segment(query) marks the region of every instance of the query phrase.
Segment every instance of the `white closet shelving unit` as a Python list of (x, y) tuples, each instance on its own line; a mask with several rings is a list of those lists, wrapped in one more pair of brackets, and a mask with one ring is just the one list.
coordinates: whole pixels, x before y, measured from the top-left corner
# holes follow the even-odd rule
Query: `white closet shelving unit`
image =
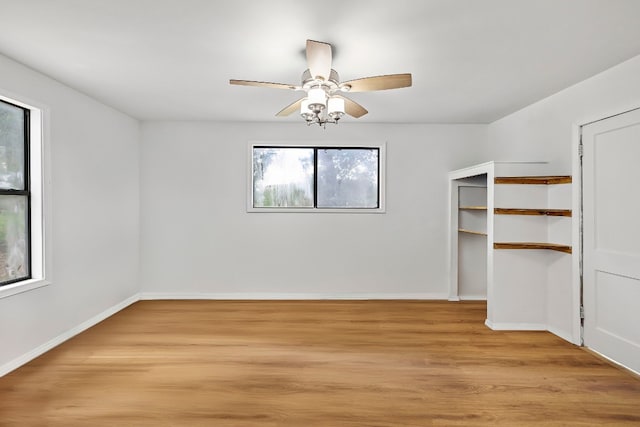
[(558, 258), (571, 253), (571, 177), (548, 175), (548, 164), (544, 162), (490, 162), (450, 172), (450, 300), (487, 299), (487, 325), (493, 329), (547, 330), (546, 290), (549, 268)]
[(456, 287), (450, 295), (450, 299), (456, 300), (465, 299), (484, 300), (487, 296), (487, 270), (486, 249), (488, 232), (487, 227), (487, 216), (488, 212), (487, 199), (487, 182), (486, 175), (477, 175), (460, 178), (452, 181), (452, 206), (455, 206), (455, 212), (451, 216), (452, 225), (456, 238), (451, 240), (454, 245), (459, 267), (454, 270)]

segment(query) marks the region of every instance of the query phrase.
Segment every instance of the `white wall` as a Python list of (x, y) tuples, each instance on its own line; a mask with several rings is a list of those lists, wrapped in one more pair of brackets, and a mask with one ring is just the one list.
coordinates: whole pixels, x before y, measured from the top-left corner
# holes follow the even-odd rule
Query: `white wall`
[[(271, 124), (267, 123), (147, 122), (142, 124), (141, 167), (141, 205), (142, 291), (149, 297), (251, 297), (272, 298), (355, 297), (446, 298), (448, 294), (447, 263), (447, 172), (486, 160), (486, 125), (371, 125), (343, 123), (325, 130), (300, 123)], [(290, 140), (328, 142), (333, 140), (354, 142), (387, 141), (387, 193), (386, 214), (305, 213), (246, 213), (247, 146), (250, 140), (277, 141)]]
[[(640, 107), (640, 55), (606, 71), (493, 123), (488, 126), (489, 156), (492, 160), (550, 160), (552, 170), (558, 174), (573, 174), (573, 163), (576, 155), (573, 150), (574, 126)], [(548, 272), (547, 287), (547, 320), (550, 330), (566, 338), (576, 340), (578, 332), (576, 325), (576, 312), (579, 294), (572, 276), (577, 269), (578, 249), (574, 248), (574, 257), (557, 257), (546, 266)], [(573, 194), (579, 194), (579, 178), (574, 176)], [(573, 218), (574, 242), (577, 234), (577, 211)], [(557, 240), (565, 240), (564, 236), (557, 235)]]
[(631, 109), (640, 107), (640, 55), (606, 71), (490, 124), (489, 129), (489, 158), (498, 161), (521, 160), (541, 160), (551, 162), (558, 173), (572, 174), (572, 154), (571, 150), (572, 132), (572, 125), (595, 120)]
[(51, 242), (52, 285), (0, 299), (0, 375), (32, 357), (65, 334), (138, 293), (139, 287), (139, 122), (95, 101), (47, 77), (0, 55), (0, 91), (6, 96), (14, 95), (22, 100), (47, 107), (47, 132), (44, 143), (50, 159), (47, 184), (51, 228), (47, 235)]

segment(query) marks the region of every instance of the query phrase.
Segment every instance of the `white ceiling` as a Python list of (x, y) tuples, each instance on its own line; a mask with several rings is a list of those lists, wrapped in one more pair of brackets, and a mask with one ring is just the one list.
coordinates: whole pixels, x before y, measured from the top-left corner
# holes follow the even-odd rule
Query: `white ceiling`
[(488, 123), (617, 64), (640, 53), (640, 0), (327, 0), (315, 3), (296, 0), (232, 0), (227, 2), (208, 0), (0, 0), (0, 52), (139, 119), (262, 121), (302, 120), (296, 115), (283, 120), (274, 114), (300, 97), (300, 92), (228, 85), (229, 78), (298, 84), (305, 68), (304, 45), (307, 38), (334, 44), (334, 66), (343, 81), (368, 76), (409, 72), (413, 74), (413, 88), (349, 95), (370, 111), (360, 122), (437, 123)]

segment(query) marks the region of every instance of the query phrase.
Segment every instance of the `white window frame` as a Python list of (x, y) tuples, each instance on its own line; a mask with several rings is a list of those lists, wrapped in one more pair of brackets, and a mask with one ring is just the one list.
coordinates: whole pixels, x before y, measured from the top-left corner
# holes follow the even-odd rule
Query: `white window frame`
[(47, 125), (49, 116), (48, 108), (4, 90), (0, 88), (0, 100), (19, 106), (30, 111), (30, 125), (29, 134), (30, 138), (29, 155), (31, 231), (30, 242), (31, 264), (31, 278), (6, 285), (0, 287), (0, 299), (32, 290), (51, 284), (51, 245), (48, 236), (51, 215), (45, 195), (49, 193), (50, 180), (45, 172), (49, 170), (49, 163), (48, 152), (45, 148), (44, 140), (48, 140), (49, 131)]
[[(250, 141), (248, 145), (247, 170), (247, 212), (250, 213), (313, 213), (317, 214), (328, 213), (347, 213), (368, 214), (385, 213), (386, 164), (386, 142), (364, 142), (360, 143), (346, 142), (288, 141)], [(279, 147), (322, 148), (320, 147), (333, 148), (370, 148), (379, 150), (379, 174), (378, 178), (379, 186), (378, 190), (379, 194), (379, 204), (378, 208), (319, 208), (313, 207), (295, 208), (291, 207), (279, 208), (280, 207), (269, 208), (253, 207), (253, 149), (260, 146)]]

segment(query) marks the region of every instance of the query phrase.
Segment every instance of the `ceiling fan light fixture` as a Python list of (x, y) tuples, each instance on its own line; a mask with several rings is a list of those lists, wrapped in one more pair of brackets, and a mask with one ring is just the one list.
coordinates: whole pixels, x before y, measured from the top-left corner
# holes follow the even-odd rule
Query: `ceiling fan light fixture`
[(314, 114), (311, 110), (309, 106), (309, 102), (310, 103), (308, 98), (304, 98), (301, 102), (300, 114), (302, 118), (306, 120), (307, 121), (312, 121), (315, 115)]
[(343, 98), (335, 97), (331, 97), (328, 101), (328, 116), (333, 119), (338, 121), (345, 113), (345, 102)]
[(309, 108), (314, 111), (322, 111), (326, 106), (327, 94), (323, 88), (319, 87), (317, 88), (313, 88), (308, 91)]
[(345, 115), (358, 119), (368, 113), (366, 109), (352, 99), (339, 95), (342, 93), (367, 92), (410, 87), (412, 83), (411, 73), (383, 75), (356, 79), (341, 83), (339, 75), (332, 67), (332, 46), (328, 43), (311, 40), (307, 40), (306, 49), (307, 69), (302, 73), (300, 86), (271, 82), (231, 79), (229, 84), (292, 90), (306, 92), (306, 96), (292, 103), (276, 114), (277, 117), (284, 117), (294, 113), (299, 107), (301, 117), (305, 120), (307, 125), (317, 124), (324, 128), (328, 122), (335, 124)]

